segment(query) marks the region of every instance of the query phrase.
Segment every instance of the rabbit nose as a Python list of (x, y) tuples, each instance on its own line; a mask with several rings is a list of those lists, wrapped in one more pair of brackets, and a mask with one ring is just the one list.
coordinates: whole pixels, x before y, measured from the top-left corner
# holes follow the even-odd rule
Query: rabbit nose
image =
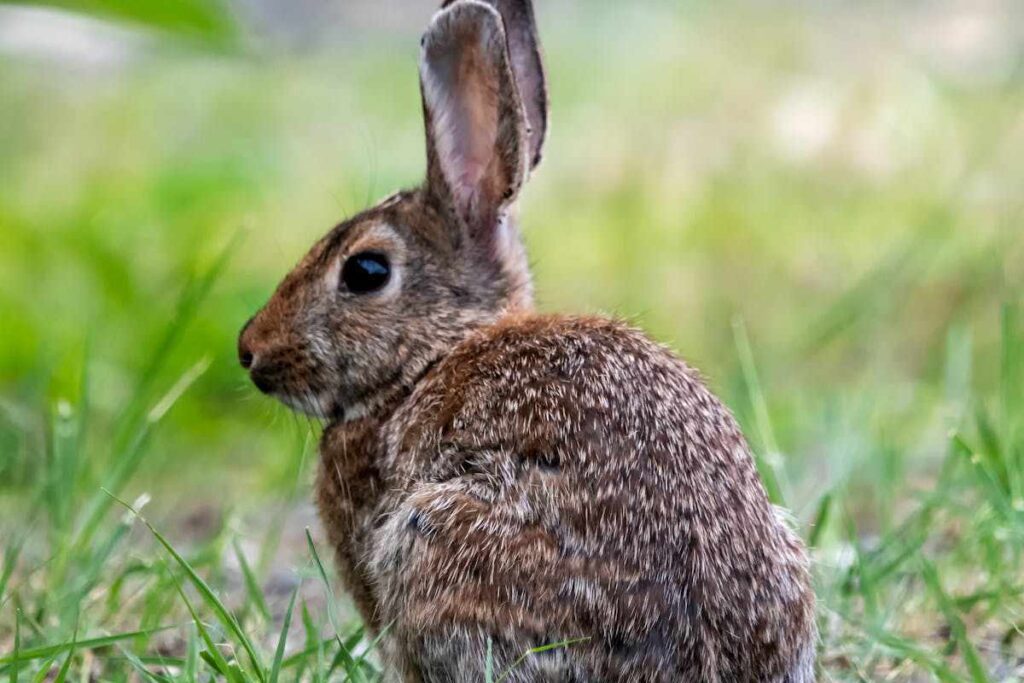
[(260, 358), (253, 354), (243, 342), (239, 349), (239, 361), (242, 367), (248, 371), (251, 380), (261, 392), (269, 394), (275, 391), (277, 384), (279, 372), (279, 367), (274, 363), (260, 362)]
[(239, 361), (243, 369), (249, 370), (256, 364), (256, 355), (252, 347), (250, 331), (254, 319), (250, 319), (243, 327), (239, 335), (238, 346), (238, 355)]

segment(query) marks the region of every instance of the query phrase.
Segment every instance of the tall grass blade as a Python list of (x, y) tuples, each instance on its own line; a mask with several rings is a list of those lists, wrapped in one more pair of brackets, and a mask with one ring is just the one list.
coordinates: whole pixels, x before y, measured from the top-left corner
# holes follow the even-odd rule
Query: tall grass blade
[[(140, 463), (153, 428), (181, 396), (206, 370), (211, 362), (209, 358), (203, 359), (183, 374), (166, 394), (147, 411), (148, 400), (152, 387), (188, 325), (192, 321), (228, 262), (242, 236), (240, 230), (230, 240), (211, 265), (202, 275), (189, 280), (178, 300), (175, 312), (141, 372), (135, 387), (118, 422), (121, 426), (113, 441), (114, 462), (102, 487), (118, 494)], [(89, 501), (73, 545), (78, 550), (89, 546), (92, 538), (111, 502), (100, 490)]]
[(206, 371), (213, 361), (207, 356), (195, 364), (179, 377), (169, 390), (149, 411), (145, 420), (126, 449), (119, 453), (111, 471), (100, 490), (91, 498), (84, 515), (84, 521), (77, 535), (75, 546), (78, 552), (88, 546), (113, 501), (104, 491), (119, 493), (137, 469), (140, 464), (153, 429), (181, 397)]
[[(1014, 509), (998, 473), (992, 471), (993, 467), (990, 461), (967, 443), (963, 436), (957, 433), (953, 437), (954, 451), (964, 458), (970, 467), (969, 471), (973, 476), (979, 487), (984, 493), (984, 501), (990, 505), (1005, 521), (1014, 521), (1018, 514)], [(1005, 530), (1019, 534), (1020, 530), (1014, 525), (1008, 525)]]
[(947, 334), (944, 386), (946, 403), (957, 413), (951, 416), (951, 428), (958, 426), (968, 405), (970, 394), (972, 371), (972, 352), (973, 342), (970, 329), (962, 325), (958, 325), (951, 328)]
[(755, 421), (761, 445), (761, 453), (755, 453), (755, 460), (770, 499), (775, 505), (785, 505), (784, 485), (785, 477), (781, 454), (774, 433), (766, 400), (761, 387), (745, 325), (739, 317), (733, 320), (734, 339), (749, 397), (754, 413)]
[(926, 560), (922, 560), (922, 575), (926, 584), (936, 601), (947, 622), (952, 636), (956, 641), (958, 649), (963, 657), (973, 683), (989, 683), (990, 679), (979, 655), (968, 635), (966, 627), (955, 605), (943, 587), (934, 564)]
[(1007, 303), (1003, 306), (1001, 318), (1001, 361), (1000, 392), (1001, 412), (1003, 419), (1003, 437), (1009, 441), (1013, 440), (1015, 424), (1021, 419), (1021, 412), (1024, 394), (1024, 387), (1020, 386), (1024, 378), (1024, 352), (1021, 348), (1021, 342), (1018, 331), (1018, 308), (1015, 304)]
[[(1012, 507), (1024, 516), (1024, 445), (1021, 440), (1024, 417), (1024, 350), (1024, 339), (1020, 330), (1019, 309), (1018, 304), (1006, 303), (1003, 308), (1001, 323), (1001, 348), (1002, 346), (1000, 399), (1001, 405), (1001, 433), (1007, 468), (1009, 472)], [(1020, 524), (1020, 519), (1014, 519), (1015, 524)]]
[[(365, 632), (364, 627), (360, 626), (342, 642), (345, 647), (339, 647), (337, 652), (326, 672), (326, 678), (329, 680), (338, 667), (343, 665), (347, 653), (351, 653), (359, 644), (363, 637)], [(370, 668), (368, 663), (361, 656), (354, 660), (356, 666), (366, 669)], [(371, 668), (370, 675), (374, 673)]]
[(2, 571), (0, 571), (0, 607), (7, 601), (6, 590), (17, 564), (25, 539), (26, 538), (22, 537), (9, 543), (5, 548), (4, 553), (4, 559)]
[(0, 665), (14, 664), (51, 657), (67, 651), (73, 647), (80, 651), (104, 648), (125, 641), (148, 636), (178, 627), (171, 625), (156, 628), (126, 632), (107, 636), (100, 636), (71, 642), (25, 649), (20, 649), (20, 643), (16, 636), (16, 644), (15, 651), (10, 655), (0, 658)]
[[(356, 660), (359, 665), (369, 670), (369, 675), (374, 679), (381, 677), (381, 672), (371, 665), (366, 658), (379, 647), (380, 642), (388, 635), (394, 623), (393, 621), (384, 626), (376, 636), (369, 644), (365, 651)], [(362, 637), (364, 628), (360, 627), (357, 631), (358, 635)]]
[(237, 680), (226, 661), (223, 661), (213, 654), (216, 650), (215, 643), (212, 649), (208, 648), (200, 651), (199, 656), (214, 672), (219, 674), (229, 681), (235, 681)]
[(183, 670), (184, 679), (189, 682), (197, 680), (199, 652), (198, 633), (198, 629), (194, 626), (189, 629), (187, 650)]
[(32, 683), (41, 683), (48, 680), (53, 665), (59, 655), (55, 654), (44, 661), (41, 666), (32, 679)]
[(63, 548), (70, 523), (71, 511), (75, 497), (74, 485), (77, 480), (77, 454), (75, 446), (78, 440), (76, 433), (77, 422), (72, 408), (64, 399), (57, 402), (50, 421), (50, 458), (45, 503), (49, 514), (51, 537), (51, 548)]
[[(17, 683), (19, 664), (22, 660), (23, 654), (21, 651), (21, 634), (20, 630), (21, 624), (21, 610), (16, 608), (15, 614), (14, 650), (12, 656), (12, 665), (10, 671), (10, 683)], [(5, 663), (3, 658), (0, 658), (0, 664)]]
[[(283, 662), (282, 669), (289, 669), (297, 666), (303, 663), (303, 660), (315, 654), (319, 650), (336, 642), (334, 637), (323, 639), (313, 639), (307, 638), (307, 644), (303, 649), (286, 657)], [(303, 619), (304, 627), (306, 626), (305, 619)]]
[(312, 654), (316, 655), (315, 660), (315, 664), (311, 672), (314, 683), (320, 683), (323, 679), (324, 648), (338, 637), (336, 633), (334, 638), (325, 640), (321, 637), (319, 629), (314, 622), (305, 600), (303, 600), (302, 607), (302, 618), (307, 640), (307, 651), (312, 648)]
[(805, 326), (807, 333), (799, 349), (804, 354), (815, 353), (837, 339), (860, 322), (871, 317), (880, 318), (879, 314), (899, 300), (891, 294), (906, 288), (923, 273), (944, 241), (935, 237), (948, 233), (954, 219), (949, 204), (945, 203), (927, 212), (903, 244), (890, 252), (846, 291), (814, 321)]
[(279, 637), (271, 670), (268, 679), (268, 683), (277, 683), (281, 672), (288, 635), (293, 611), (301, 583), (293, 591), (287, 608), (284, 615), (281, 633)]
[(308, 547), (326, 591), (328, 599), (327, 609), (329, 620), (334, 631), (336, 639), (340, 649), (341, 662), (346, 674), (350, 680), (359, 682), (364, 680), (361, 668), (357, 664), (342, 640), (341, 633), (336, 617), (336, 604), (335, 595), (328, 577), (312, 538), (308, 526), (305, 531)]
[(115, 451), (119, 451), (127, 442), (146, 412), (145, 409), (153, 386), (163, 369), (174, 348), (178, 345), (188, 326), (193, 320), (235, 251), (242, 237), (242, 231), (237, 231), (210, 266), (199, 276), (194, 275), (186, 282), (176, 304), (175, 311), (160, 339), (153, 349), (140, 374), (138, 380), (119, 422), (123, 427), (115, 438)]
[(269, 623), (271, 620), (271, 614), (258, 581), (241, 548), (236, 537), (232, 543), (235, 554), (241, 570), (249, 599), (256, 607), (264, 621)]
[[(344, 664), (346, 654), (353, 651), (359, 645), (359, 641), (366, 635), (366, 629), (360, 626), (353, 631), (344, 642), (344, 647), (339, 647), (337, 652), (331, 661), (331, 665), (327, 671), (327, 678), (329, 681), (336, 670)], [(373, 644), (367, 651), (354, 658), (354, 666), (360, 669), (365, 676), (369, 676), (372, 681), (378, 674), (377, 670), (372, 667), (365, 657), (372, 650)], [(377, 640), (376, 638), (373, 643), (376, 644)], [(334, 641), (326, 641), (329, 643)]]
[(873, 642), (884, 648), (900, 659), (908, 660), (922, 667), (943, 683), (963, 683), (962, 679), (947, 665), (933, 654), (915, 642), (879, 628), (868, 628), (868, 634)]
[(71, 662), (75, 654), (77, 637), (77, 628), (73, 638), (70, 647), (63, 663), (53, 683), (64, 683), (67, 677)]
[(166, 683), (169, 679), (163, 676), (159, 676), (150, 671), (148, 667), (134, 654), (129, 650), (123, 646), (119, 646), (119, 650), (132, 667), (143, 679), (152, 683)]
[(820, 545), (821, 538), (827, 528), (830, 519), (834, 498), (833, 492), (829, 491), (822, 496), (818, 504), (808, 539), (808, 547), (815, 548)]
[(212, 609), (222, 623), (239, 641), (246, 653), (255, 671), (257, 678), (261, 681), (265, 679), (264, 669), (259, 656), (250, 639), (244, 632), (234, 615), (226, 608), (207, 583), (198, 574), (194, 569), (147, 519), (141, 516), (131, 505), (108, 492), (111, 497), (131, 512), (147, 527), (157, 540), (172, 557), (178, 565), (186, 574), (207, 605)]
[(215, 671), (229, 680), (233, 678), (230, 667), (199, 617), (194, 607), (179, 583), (175, 580), (174, 584), (178, 593), (186, 607), (192, 619), (196, 629), (206, 648), (205, 650), (200, 651), (199, 656)]

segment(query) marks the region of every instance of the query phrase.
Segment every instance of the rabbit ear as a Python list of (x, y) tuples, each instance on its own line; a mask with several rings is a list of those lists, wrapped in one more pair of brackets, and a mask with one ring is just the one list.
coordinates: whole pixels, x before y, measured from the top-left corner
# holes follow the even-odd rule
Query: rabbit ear
[[(502, 17), (513, 69), (526, 114), (529, 131), (530, 167), (535, 168), (541, 160), (548, 124), (548, 98), (545, 72), (533, 7), (531, 0), (484, 0), (496, 8)], [(446, 0), (443, 7), (447, 7), (457, 0)]]
[(428, 167), (428, 189), (443, 202), (448, 203), (468, 226), (472, 237), (483, 240), (493, 254), (500, 250), (503, 239), (505, 209), (517, 196), (528, 169), (528, 131), (524, 110), (515, 81), (500, 15), (490, 5), (474, 0), (458, 0), (437, 14), (423, 38), (420, 71), (427, 137)]

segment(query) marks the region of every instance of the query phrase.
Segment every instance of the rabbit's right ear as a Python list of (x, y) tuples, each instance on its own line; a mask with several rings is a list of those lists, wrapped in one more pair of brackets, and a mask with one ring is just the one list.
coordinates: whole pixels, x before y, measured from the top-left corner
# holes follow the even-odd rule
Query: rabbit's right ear
[[(545, 72), (532, 0), (484, 0), (498, 10), (503, 22), (513, 70), (525, 110), (529, 130), (530, 158), (531, 169), (536, 167), (541, 160), (548, 124), (548, 97)], [(447, 7), (458, 0), (445, 0), (443, 7)]]
[(492, 256), (499, 257), (507, 239), (505, 213), (518, 194), (528, 172), (530, 160), (529, 127), (512, 66), (501, 16), (491, 5), (475, 0), (458, 0), (437, 13), (423, 38), (420, 70), (427, 139), (428, 167), (428, 190), (459, 217), (468, 229), (470, 237)]

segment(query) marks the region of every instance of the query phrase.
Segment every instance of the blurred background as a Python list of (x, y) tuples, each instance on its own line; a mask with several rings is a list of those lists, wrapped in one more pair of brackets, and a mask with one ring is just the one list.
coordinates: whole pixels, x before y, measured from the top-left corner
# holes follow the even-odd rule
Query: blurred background
[[(1019, 0), (620, 2), (535, 0), (551, 85), (552, 123), (546, 158), (523, 196), (523, 225), (543, 310), (605, 313), (630, 319), (699, 367), (743, 423), (770, 489), (817, 550), (825, 675), (844, 680), (1012, 680), (1022, 667), (1024, 498), (1022, 291), (1024, 277), (1024, 5)], [(0, 542), (7, 544), (11, 594), (29, 606), (47, 583), (40, 568), (66, 538), (81, 544), (116, 517), (96, 494), (102, 485), (130, 499), (149, 494), (148, 514), (173, 542), (199, 545), (229, 528), (270, 578), (306, 558), (302, 526), (316, 524), (308, 502), (317, 427), (259, 396), (236, 365), (235, 334), (312, 242), (340, 220), (423, 176), (424, 158), (416, 64), (419, 36), (436, 7), (430, 0), (56, 1), (32, 6), (0, 2)], [(38, 639), (70, 637), (66, 617), (37, 617)], [(9, 649), (15, 620), (9, 599), (0, 612), (0, 654)], [(129, 611), (91, 622), (107, 631), (132, 620)], [(110, 567), (127, 561), (112, 550)]]

